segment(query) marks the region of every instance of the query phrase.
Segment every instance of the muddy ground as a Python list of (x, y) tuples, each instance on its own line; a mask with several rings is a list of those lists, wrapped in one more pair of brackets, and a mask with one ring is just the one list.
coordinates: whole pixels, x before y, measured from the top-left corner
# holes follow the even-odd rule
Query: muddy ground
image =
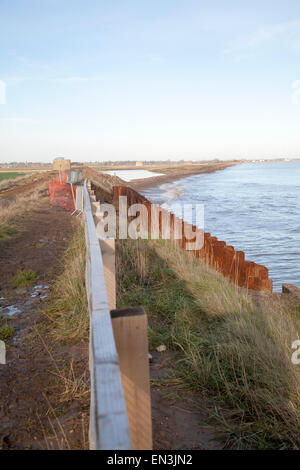
[(211, 404), (200, 394), (188, 390), (175, 380), (173, 378), (173, 370), (174, 358), (172, 353), (167, 351), (160, 353), (154, 351), (150, 351), (153, 358), (150, 365), (152, 413), (153, 441), (153, 448), (160, 450), (217, 450), (226, 448), (226, 438), (220, 434), (215, 423), (210, 418), (207, 409)]
[[(61, 270), (60, 259), (70, 240), (74, 231), (74, 225), (69, 214), (63, 209), (50, 206), (46, 193), (34, 211), (27, 213), (21, 224), (22, 230), (7, 242), (0, 245), (0, 278), (1, 282), (0, 299), (1, 315), (15, 330), (14, 338), (6, 341), (7, 355), (7, 365), (0, 365), (0, 449), (76, 449), (87, 448), (88, 396), (82, 401), (62, 396), (65, 390), (63, 379), (58, 376), (64, 372), (67, 378), (71, 362), (77, 374), (84, 374), (88, 366), (86, 343), (69, 344), (63, 345), (55, 343), (51, 335), (51, 325), (42, 312), (46, 305), (50, 295), (52, 283)], [(13, 288), (10, 281), (15, 275), (18, 269), (32, 269), (38, 274), (38, 278), (30, 288)], [(13, 311), (12, 306), (17, 312), (10, 316)]]
[(14, 182), (14, 180), (9, 180), (8, 185), (0, 190), (0, 199), (12, 199), (19, 196), (22, 196), (32, 191), (51, 179), (54, 178), (55, 172), (48, 172), (41, 175), (34, 175), (27, 179), (30, 181), (24, 182), (20, 181)]

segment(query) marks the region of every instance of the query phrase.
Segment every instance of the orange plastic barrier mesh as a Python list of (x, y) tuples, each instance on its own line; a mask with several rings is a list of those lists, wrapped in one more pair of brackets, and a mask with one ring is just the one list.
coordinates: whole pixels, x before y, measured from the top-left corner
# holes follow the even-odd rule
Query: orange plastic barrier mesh
[[(58, 206), (72, 212), (75, 210), (75, 205), (74, 201), (76, 200), (76, 186), (71, 187), (71, 184), (66, 184), (67, 176), (64, 172), (60, 178), (60, 180), (57, 179), (48, 183), (49, 194), (50, 204), (54, 206)], [(73, 188), (73, 194), (71, 193)]]

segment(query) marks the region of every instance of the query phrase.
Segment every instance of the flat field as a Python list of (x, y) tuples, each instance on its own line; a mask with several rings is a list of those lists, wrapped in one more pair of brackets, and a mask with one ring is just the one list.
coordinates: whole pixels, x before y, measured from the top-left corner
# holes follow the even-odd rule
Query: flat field
[(13, 179), (17, 177), (25, 175), (23, 174), (25, 173), (15, 172), (1, 172), (0, 170), (0, 181), (9, 179)]

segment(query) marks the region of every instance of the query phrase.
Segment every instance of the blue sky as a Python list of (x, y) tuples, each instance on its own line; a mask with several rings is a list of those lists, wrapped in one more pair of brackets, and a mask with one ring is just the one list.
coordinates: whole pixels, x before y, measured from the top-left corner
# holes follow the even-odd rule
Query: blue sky
[(300, 157), (300, 1), (262, 1), (140, 0), (13, 0), (0, 0), (0, 80), (6, 84), (6, 103), (0, 105), (0, 161), (50, 161), (57, 156), (66, 156), (76, 161), (138, 159), (180, 159)]

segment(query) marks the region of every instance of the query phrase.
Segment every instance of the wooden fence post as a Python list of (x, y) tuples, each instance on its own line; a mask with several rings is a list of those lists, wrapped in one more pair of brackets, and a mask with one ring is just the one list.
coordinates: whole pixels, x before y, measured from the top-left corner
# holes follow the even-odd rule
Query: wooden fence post
[(152, 450), (152, 433), (151, 410), (148, 349), (147, 326), (147, 315), (142, 307), (131, 308), (111, 311), (112, 322), (116, 346), (119, 358), (119, 364), (126, 405), (131, 437), (132, 446), (134, 450)]

